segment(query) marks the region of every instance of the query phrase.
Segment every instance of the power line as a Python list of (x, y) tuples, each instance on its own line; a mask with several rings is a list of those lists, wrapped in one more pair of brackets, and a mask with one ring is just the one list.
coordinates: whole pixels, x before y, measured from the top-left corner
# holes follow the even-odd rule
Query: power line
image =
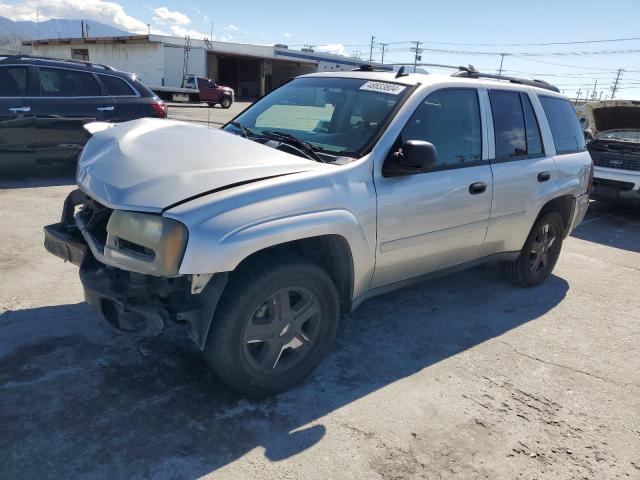
[(585, 44), (602, 43), (626, 41), (633, 41), (640, 40), (640, 37), (631, 37), (627, 38), (608, 39), (596, 40), (571, 41), (559, 42), (552, 42), (530, 43), (462, 43), (440, 42), (422, 42), (426, 44), (460, 46), (545, 46), (562, 45)]
[(423, 50), (435, 53), (457, 54), (472, 55), (487, 55), (494, 56), (501, 55), (519, 57), (559, 56), (576, 56), (599, 55), (630, 54), (635, 54), (640, 53), (640, 49), (624, 49), (614, 50), (586, 51), (560, 52), (495, 52), (477, 51), (455, 50), (451, 50), (428, 48), (424, 47)]

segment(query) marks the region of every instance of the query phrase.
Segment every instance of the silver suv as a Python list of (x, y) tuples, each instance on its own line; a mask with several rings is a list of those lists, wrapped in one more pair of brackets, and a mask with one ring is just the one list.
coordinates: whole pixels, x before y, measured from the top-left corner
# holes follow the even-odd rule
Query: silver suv
[(80, 156), (76, 190), (66, 199), (61, 222), (44, 228), (47, 250), (78, 265), (87, 301), (119, 330), (157, 335), (169, 322), (183, 325), (218, 376), (229, 386), (247, 395), (260, 396), (281, 392), (304, 380), (329, 352), (342, 318), (366, 299), (412, 283), (488, 261), (498, 261), (508, 280), (525, 287), (539, 286), (551, 275), (564, 239), (586, 214), (592, 165), (573, 106), (547, 83), (509, 78), (492, 79), (469, 70), (450, 76), (363, 71), (309, 75), (293, 79), (253, 105), (220, 130), (169, 120), (143, 119), (112, 126), (92, 125), (93, 135)]

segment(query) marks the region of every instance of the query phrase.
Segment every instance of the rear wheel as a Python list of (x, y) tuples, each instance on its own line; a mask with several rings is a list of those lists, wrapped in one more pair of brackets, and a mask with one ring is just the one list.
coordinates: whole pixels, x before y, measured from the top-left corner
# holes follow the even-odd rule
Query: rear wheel
[(563, 219), (557, 212), (548, 212), (540, 217), (534, 225), (518, 258), (510, 262), (502, 262), (501, 266), (506, 278), (513, 283), (526, 287), (532, 287), (537, 286), (545, 282), (552, 272), (560, 253), (563, 240)]
[(222, 108), (226, 109), (230, 108), (230, 107), (232, 103), (231, 98), (227, 97), (223, 97), (220, 103)]
[(224, 295), (219, 309), (216, 313), (205, 351), (205, 357), (217, 375), (231, 388), (249, 396), (266, 396), (284, 391), (303, 381), (319, 364), (329, 350), (335, 338), (338, 324), (339, 304), (337, 291), (329, 276), (318, 265), (293, 257), (282, 263), (273, 263), (263, 267), (257, 272), (236, 272)]

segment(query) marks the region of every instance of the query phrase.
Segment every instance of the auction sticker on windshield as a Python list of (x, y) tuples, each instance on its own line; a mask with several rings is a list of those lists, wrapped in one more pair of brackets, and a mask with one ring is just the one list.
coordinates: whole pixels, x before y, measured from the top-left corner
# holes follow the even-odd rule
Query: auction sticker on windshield
[(368, 81), (360, 87), (360, 90), (365, 90), (386, 93), (390, 94), (397, 95), (403, 91), (407, 87), (401, 85), (390, 83), (374, 81)]

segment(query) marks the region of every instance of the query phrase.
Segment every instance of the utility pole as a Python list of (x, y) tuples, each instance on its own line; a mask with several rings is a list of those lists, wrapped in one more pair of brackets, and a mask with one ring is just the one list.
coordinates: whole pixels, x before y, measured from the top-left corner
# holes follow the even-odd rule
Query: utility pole
[(617, 91), (618, 87), (619, 80), (623, 71), (620, 67), (620, 69), (618, 69), (617, 75), (613, 86), (611, 89), (612, 93), (611, 95), (611, 99), (614, 99), (616, 91)]
[(507, 53), (500, 53), (501, 58), (500, 65), (499, 69), (498, 76), (501, 76), (503, 67), (504, 56), (505, 58), (506, 54)]
[(386, 48), (389, 44), (384, 43), (380, 43), (382, 53), (381, 54), (381, 63), (384, 64), (384, 57)]
[(420, 59), (421, 62), (421, 57), (422, 49), (420, 49), (420, 46), (422, 42), (418, 41), (412, 42), (416, 44), (415, 48), (411, 48), (410, 50), (415, 52), (414, 63), (414, 73), (416, 72), (417, 64)]
[(373, 36), (371, 37), (370, 50), (370, 54), (369, 61), (372, 62), (373, 60), (373, 50), (375, 39), (375, 37)]

